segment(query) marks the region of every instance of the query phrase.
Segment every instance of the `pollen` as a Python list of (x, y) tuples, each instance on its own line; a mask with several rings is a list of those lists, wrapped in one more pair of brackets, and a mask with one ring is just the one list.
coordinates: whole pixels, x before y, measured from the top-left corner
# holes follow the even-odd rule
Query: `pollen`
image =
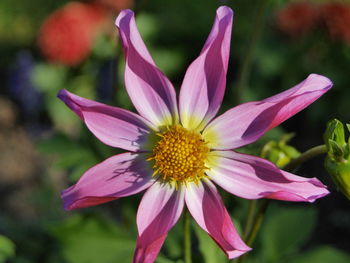
[(182, 183), (193, 182), (197, 182), (205, 176), (205, 170), (208, 169), (205, 165), (209, 149), (199, 133), (188, 130), (179, 125), (175, 125), (167, 128), (164, 132), (157, 134), (160, 138), (153, 149), (153, 156), (148, 160), (154, 160), (154, 170), (155, 168), (154, 176), (159, 175), (164, 181), (173, 183), (177, 186)]

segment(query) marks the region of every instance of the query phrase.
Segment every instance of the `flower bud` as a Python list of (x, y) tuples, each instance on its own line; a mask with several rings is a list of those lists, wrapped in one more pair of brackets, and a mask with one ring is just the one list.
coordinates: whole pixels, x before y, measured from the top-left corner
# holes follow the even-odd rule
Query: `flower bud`
[[(346, 142), (344, 130), (344, 126), (341, 122), (335, 119), (328, 122), (326, 131), (324, 135), (324, 139), (327, 149), (327, 156), (325, 160), (325, 167), (334, 182), (339, 190), (350, 200), (350, 138)], [(346, 124), (348, 131), (350, 131), (350, 125)]]
[(293, 159), (297, 158), (300, 154), (295, 148), (287, 144), (287, 142), (295, 135), (293, 134), (286, 134), (278, 141), (270, 141), (266, 143), (262, 150), (261, 155), (261, 157), (266, 159), (274, 163), (279, 167), (283, 167), (287, 164)]

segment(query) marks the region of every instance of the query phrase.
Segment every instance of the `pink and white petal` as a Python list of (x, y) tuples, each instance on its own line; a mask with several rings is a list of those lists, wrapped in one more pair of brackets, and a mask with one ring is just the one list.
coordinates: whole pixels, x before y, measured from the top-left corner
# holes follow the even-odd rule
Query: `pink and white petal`
[(186, 188), (185, 199), (186, 204), (191, 214), (202, 229), (206, 231), (216, 242), (227, 255), (230, 259), (235, 258), (251, 250), (242, 240), (234, 226), (230, 217), (216, 188), (209, 180), (205, 179), (198, 183), (189, 183)]
[(128, 93), (133, 103), (139, 114), (150, 121), (156, 126), (170, 125), (178, 122), (178, 114), (175, 89), (167, 78), (156, 66), (143, 41), (139, 33), (135, 22), (134, 13), (130, 10), (122, 10), (116, 20), (116, 26), (118, 27), (126, 58), (125, 73), (125, 85)]
[(321, 96), (332, 87), (332, 82), (327, 78), (321, 75), (311, 74), (302, 82), (290, 89), (274, 96), (261, 101), (254, 102), (250, 102), (236, 106), (215, 119), (206, 127), (203, 133), (204, 139), (208, 142), (208, 146), (213, 149), (224, 150), (237, 148), (253, 142), (260, 138), (264, 133), (273, 128), (305, 108)]
[(76, 184), (63, 191), (61, 196), (63, 200), (65, 209), (69, 210), (97, 205), (103, 203), (122, 197), (132, 195), (140, 192), (151, 186), (154, 182), (152, 175), (152, 170), (149, 164), (146, 160), (146, 154), (124, 153), (109, 158), (93, 167), (88, 170), (80, 179)]
[(151, 150), (146, 147), (150, 130), (153, 126), (145, 119), (138, 115), (126, 110), (119, 108), (110, 106), (90, 100), (80, 97), (71, 93), (66, 90), (62, 90), (58, 93), (58, 97), (73, 111), (83, 120), (91, 132), (100, 140), (104, 143), (113, 147), (116, 147), (131, 151), (140, 151)]
[(279, 169), (272, 163), (264, 159), (255, 156), (229, 151), (213, 151), (210, 156), (208, 164), (210, 168), (206, 173), (213, 181), (227, 191), (242, 198), (253, 199), (267, 198), (280, 200), (293, 201), (312, 202), (330, 193), (323, 184), (317, 178), (306, 178), (295, 175)]
[(201, 129), (215, 116), (221, 105), (225, 90), (226, 82), (226, 76), (230, 50), (230, 44), (233, 16), (233, 12), (229, 7), (221, 6), (217, 11), (214, 24), (206, 42), (199, 56), (189, 67), (187, 71), (181, 88), (179, 101), (180, 115), (182, 124), (185, 128), (192, 129)]
[(184, 205), (184, 192), (182, 186), (178, 190), (166, 183), (157, 182), (151, 187), (150, 187), (143, 197), (139, 206), (137, 214), (137, 225), (139, 234), (138, 238), (133, 262), (138, 263), (152, 263), (157, 256), (166, 237), (168, 232), (175, 224), (178, 220), (182, 212)]

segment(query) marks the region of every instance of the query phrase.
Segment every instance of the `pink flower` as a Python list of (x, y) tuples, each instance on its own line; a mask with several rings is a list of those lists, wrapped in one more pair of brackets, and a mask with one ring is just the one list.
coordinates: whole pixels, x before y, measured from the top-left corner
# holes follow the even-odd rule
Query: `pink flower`
[(172, 84), (155, 65), (137, 29), (132, 10), (122, 10), (116, 21), (126, 55), (125, 80), (126, 89), (139, 115), (120, 108), (113, 107), (82, 98), (63, 90), (58, 95), (86, 124), (92, 133), (105, 144), (124, 149), (126, 153), (113, 156), (88, 170), (75, 185), (65, 190), (62, 195), (64, 206), (68, 210), (96, 205), (122, 197), (135, 194), (147, 189), (139, 206), (137, 216), (138, 238), (133, 262), (154, 262), (169, 231), (179, 219), (185, 204), (196, 222), (211, 236), (231, 260), (251, 250), (240, 238), (214, 184), (214, 182), (232, 194), (248, 199), (268, 198), (282, 200), (311, 202), (328, 194), (325, 186), (315, 178), (303, 178), (281, 170), (268, 161), (255, 156), (238, 153), (231, 150), (254, 142), (266, 132), (303, 109), (332, 87), (331, 81), (325, 77), (313, 74), (295, 87), (264, 100), (242, 104), (213, 119), (221, 104), (225, 90), (233, 14), (230, 8), (223, 6), (218, 9), (212, 30), (199, 56), (189, 67), (185, 75), (178, 102)]

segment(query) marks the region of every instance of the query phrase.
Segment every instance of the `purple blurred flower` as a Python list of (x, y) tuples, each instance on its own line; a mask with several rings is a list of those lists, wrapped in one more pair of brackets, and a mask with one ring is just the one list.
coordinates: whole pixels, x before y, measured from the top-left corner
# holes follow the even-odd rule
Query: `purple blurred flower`
[(27, 51), (21, 51), (17, 54), (15, 62), (9, 73), (8, 82), (8, 92), (13, 99), (20, 105), (22, 111), (25, 116), (33, 116), (37, 115), (39, 111), (42, 104), (42, 100), (40, 92), (36, 90), (31, 81), (31, 74), (35, 63), (31, 54)]
[(115, 81), (116, 75), (116, 63), (115, 59), (109, 59), (103, 63), (98, 72), (97, 97), (98, 99), (104, 102), (110, 101), (113, 98)]

